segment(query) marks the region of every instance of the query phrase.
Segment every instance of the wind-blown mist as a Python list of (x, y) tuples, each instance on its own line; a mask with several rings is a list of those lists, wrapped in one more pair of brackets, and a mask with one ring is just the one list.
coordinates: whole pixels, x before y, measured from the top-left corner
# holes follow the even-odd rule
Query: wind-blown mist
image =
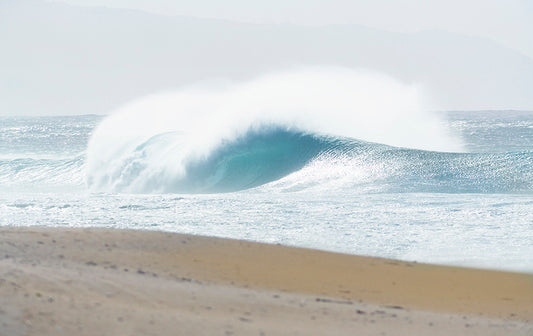
[(205, 192), (238, 190), (256, 186), (278, 179), (301, 168), (322, 153), (332, 148), (331, 139), (347, 139), (380, 143), (394, 146), (443, 151), (461, 151), (460, 143), (448, 134), (438, 117), (423, 110), (420, 95), (416, 87), (405, 85), (383, 75), (337, 68), (312, 68), (269, 75), (253, 81), (214, 88), (198, 88), (150, 96), (131, 103), (117, 110), (95, 130), (88, 147), (87, 180), (90, 187), (97, 190), (137, 192)]

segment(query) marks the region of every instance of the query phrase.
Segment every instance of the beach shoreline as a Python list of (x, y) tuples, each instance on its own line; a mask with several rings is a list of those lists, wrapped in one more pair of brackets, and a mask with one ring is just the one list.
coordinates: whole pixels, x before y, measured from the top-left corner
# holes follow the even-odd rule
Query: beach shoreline
[(107, 229), (75, 229), (28, 227), (21, 228), (5, 227), (0, 230), (0, 330), (7, 335), (215, 335), (237, 335), (350, 334), (355, 331), (376, 334), (532, 335), (533, 331), (533, 275), (529, 274), (434, 265), (351, 255), (244, 241), (163, 232)]

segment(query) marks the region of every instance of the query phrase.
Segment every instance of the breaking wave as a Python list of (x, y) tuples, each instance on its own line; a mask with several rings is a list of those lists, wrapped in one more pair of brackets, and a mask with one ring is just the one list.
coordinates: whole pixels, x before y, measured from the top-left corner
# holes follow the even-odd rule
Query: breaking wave
[(423, 108), (418, 88), (404, 85), (382, 75), (337, 68), (313, 68), (266, 76), (250, 82), (216, 87), (197, 87), (177, 92), (150, 96), (124, 106), (105, 119), (94, 131), (87, 150), (86, 181), (91, 190), (99, 191), (143, 193), (208, 193), (237, 191), (260, 186), (287, 190), (334, 185), (341, 188), (369, 187), (373, 190), (452, 192), (503, 192), (531, 190), (531, 173), (520, 169), (531, 164), (531, 153), (474, 154), (462, 152), (461, 142), (449, 133), (440, 119)]

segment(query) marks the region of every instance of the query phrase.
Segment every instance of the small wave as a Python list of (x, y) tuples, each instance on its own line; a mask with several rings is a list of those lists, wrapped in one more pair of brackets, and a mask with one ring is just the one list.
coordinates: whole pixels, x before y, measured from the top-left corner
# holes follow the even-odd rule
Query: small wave
[(22, 188), (26, 187), (40, 189), (51, 186), (58, 187), (84, 186), (84, 166), (85, 160), (84, 155), (81, 154), (70, 158), (55, 158), (55, 159), (31, 158), (0, 159), (0, 185), (4, 188)]
[(31, 203), (12, 203), (14, 204), (9, 204), (8, 207), (18, 208), (19, 209), (23, 209), (35, 206), (35, 204)]
[(72, 207), (72, 205), (70, 204), (63, 204), (61, 205), (54, 205), (45, 207), (46, 210), (57, 209), (67, 209)]

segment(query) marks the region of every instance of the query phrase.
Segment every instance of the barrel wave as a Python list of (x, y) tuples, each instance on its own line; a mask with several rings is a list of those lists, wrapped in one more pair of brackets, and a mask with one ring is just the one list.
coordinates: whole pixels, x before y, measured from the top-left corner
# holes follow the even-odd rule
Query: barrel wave
[(418, 192), (481, 193), (532, 192), (533, 157), (531, 151), (484, 153), (466, 153), (459, 138), (447, 129), (439, 117), (425, 111), (416, 87), (408, 86), (379, 75), (343, 69), (313, 68), (272, 75), (245, 83), (226, 85), (222, 87), (203, 87), (150, 96), (122, 107), (105, 119), (94, 131), (87, 150), (86, 181), (92, 191), (139, 193), (214, 193), (246, 190), (291, 191), (318, 189), (354, 192)]
[[(533, 152), (485, 153), (457, 153), (428, 151), (395, 147), (352, 139), (312, 134), (276, 127), (266, 127), (265, 129), (251, 131), (229, 142), (222, 144), (208, 155), (191, 158), (179, 169), (165, 161), (159, 161), (160, 165), (153, 163), (153, 157), (163, 152), (170, 156), (180, 142), (181, 135), (168, 133), (151, 138), (130, 152), (127, 158), (121, 158), (114, 172), (95, 181), (88, 180), (89, 184), (99, 190), (144, 193), (207, 193), (230, 192), (259, 187), (266, 191), (297, 191), (309, 189), (321, 189), (325, 191), (370, 192), (505, 193), (531, 193), (533, 189)], [(113, 184), (110, 190), (108, 184), (96, 185), (103, 182)]]
[[(252, 188), (281, 178), (304, 167), (323, 150), (325, 143), (314, 136), (275, 127), (267, 127), (266, 129), (250, 131), (242, 136), (221, 145), (206, 156), (194, 156), (182, 161), (173, 163), (167, 157), (158, 164), (152, 161), (154, 156), (159, 156), (158, 151), (162, 151), (171, 156), (176, 153), (176, 161), (180, 158), (179, 146), (183, 138), (181, 134), (168, 133), (150, 138), (130, 152), (128, 157), (118, 164), (112, 174), (98, 181), (113, 182), (113, 190), (136, 192), (162, 192), (197, 193), (228, 192)], [(94, 185), (95, 181), (89, 179), (89, 184)], [(106, 185), (100, 186), (105, 189)]]

